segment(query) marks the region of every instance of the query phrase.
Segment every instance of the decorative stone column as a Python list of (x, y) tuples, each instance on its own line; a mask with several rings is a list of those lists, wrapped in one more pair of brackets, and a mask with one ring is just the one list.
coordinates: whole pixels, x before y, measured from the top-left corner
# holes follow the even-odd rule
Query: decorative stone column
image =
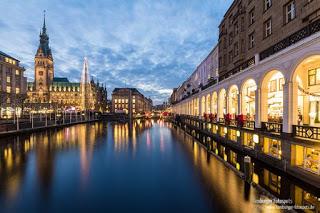
[(298, 97), (298, 93), (297, 95), (298, 89), (298, 84), (295, 82), (286, 82), (284, 86), (283, 87), (283, 132), (286, 133), (292, 133), (292, 125), (297, 124), (297, 113)]
[(262, 96), (261, 98), (261, 89), (259, 88), (257, 88), (255, 92), (255, 128), (261, 128), (261, 100)]
[(203, 111), (202, 106), (202, 99), (200, 95), (199, 94), (198, 108), (198, 116), (201, 117), (202, 113), (202, 109)]
[(239, 92), (238, 97), (238, 109), (236, 113), (239, 114), (243, 114), (242, 111), (242, 96), (241, 92)]

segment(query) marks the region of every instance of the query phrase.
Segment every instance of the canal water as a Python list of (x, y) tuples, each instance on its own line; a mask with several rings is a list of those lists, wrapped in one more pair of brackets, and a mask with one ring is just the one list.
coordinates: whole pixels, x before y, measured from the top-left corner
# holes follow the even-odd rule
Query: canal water
[[(131, 124), (125, 124), (101, 122), (89, 124), (82, 124), (56, 130), (50, 130), (33, 134), (0, 139), (0, 212), (87, 212), (107, 210), (111, 212), (242, 212), (280, 212), (274, 204), (267, 204), (268, 198), (256, 189), (245, 184), (235, 171), (225, 166), (224, 162), (207, 153), (205, 149), (182, 131), (161, 120), (138, 120)], [(301, 204), (308, 204), (307, 195), (313, 199), (314, 194), (307, 191), (276, 172), (257, 164), (257, 177), (261, 177), (263, 187), (281, 199), (300, 199)]]

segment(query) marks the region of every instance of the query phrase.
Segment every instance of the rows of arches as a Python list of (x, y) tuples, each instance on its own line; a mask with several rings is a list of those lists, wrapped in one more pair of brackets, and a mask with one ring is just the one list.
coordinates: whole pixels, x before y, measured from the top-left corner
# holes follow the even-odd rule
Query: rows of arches
[[(235, 118), (236, 115), (242, 115), (248, 120), (263, 122), (270, 122), (294, 125), (306, 125), (320, 127), (320, 54), (307, 57), (292, 66), (292, 70), (285, 70), (275, 69), (267, 70), (260, 76), (248, 78), (238, 83), (232, 83), (232, 81), (223, 84), (228, 86), (220, 86), (216, 89), (213, 87), (210, 92), (204, 91), (202, 95), (201, 92), (195, 97), (191, 98), (189, 106), (184, 112), (197, 116), (203, 116), (204, 113), (209, 114), (216, 114), (218, 118), (223, 118), (225, 114), (230, 114), (231, 118)], [(178, 111), (178, 113), (183, 113), (183, 111)]]

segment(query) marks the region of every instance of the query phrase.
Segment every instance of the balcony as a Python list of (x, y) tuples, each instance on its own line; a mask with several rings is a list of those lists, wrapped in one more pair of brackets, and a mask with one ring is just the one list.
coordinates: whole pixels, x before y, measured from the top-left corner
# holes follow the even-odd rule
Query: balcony
[(260, 53), (260, 60), (263, 60), (268, 57), (292, 45), (302, 40), (302, 39), (306, 38), (315, 33), (320, 31), (320, 19), (310, 24), (298, 31), (287, 37), (281, 41), (276, 44), (265, 50)]
[(320, 141), (320, 127), (304, 126), (294, 125), (293, 128), (293, 135), (294, 137), (298, 137), (308, 139), (316, 140)]
[(261, 130), (267, 132), (271, 133), (280, 134), (282, 133), (283, 126), (282, 123), (270, 122), (262, 122), (261, 125)]

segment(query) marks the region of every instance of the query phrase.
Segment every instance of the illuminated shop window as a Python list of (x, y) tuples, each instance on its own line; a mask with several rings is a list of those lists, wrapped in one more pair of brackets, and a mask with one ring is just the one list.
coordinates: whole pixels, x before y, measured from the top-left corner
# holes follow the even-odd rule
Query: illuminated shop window
[(265, 153), (274, 157), (277, 158), (281, 159), (281, 153), (282, 155), (281, 146), (281, 141), (279, 140), (274, 139), (265, 137), (264, 140), (263, 149), (264, 153)]
[(292, 157), (291, 161), (292, 165), (301, 167), (302, 168), (310, 172), (320, 175), (320, 149), (318, 149), (296, 145), (292, 145), (291, 147)]
[(230, 129), (229, 131), (229, 135), (228, 135), (230, 140), (235, 141), (233, 142), (237, 142), (237, 130), (233, 129)]
[(254, 147), (254, 142), (253, 135), (255, 135), (247, 132), (244, 132), (243, 137), (243, 145), (253, 149)]
[(264, 178), (264, 184), (273, 191), (277, 193), (278, 194), (280, 194), (281, 186), (281, 176), (279, 176), (273, 173), (266, 169), (263, 170)]

